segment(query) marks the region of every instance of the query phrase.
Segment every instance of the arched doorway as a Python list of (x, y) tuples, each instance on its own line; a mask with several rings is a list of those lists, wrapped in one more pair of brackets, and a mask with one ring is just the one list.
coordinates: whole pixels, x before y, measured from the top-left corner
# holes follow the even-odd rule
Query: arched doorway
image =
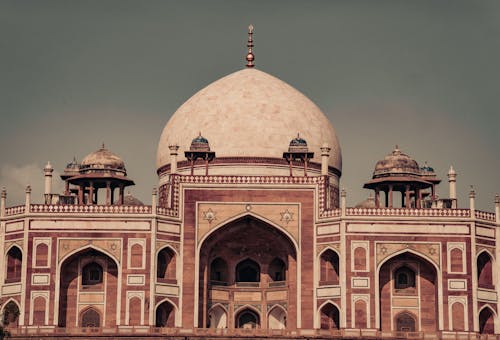
[(425, 258), (408, 251), (389, 258), (381, 265), (378, 276), (379, 284), (379, 304), (380, 326), (382, 331), (395, 331), (399, 330), (412, 331), (434, 332), (438, 329), (437, 288), (437, 272), (435, 266)]
[(320, 256), (320, 285), (339, 285), (339, 258), (338, 254), (334, 251), (330, 249), (326, 249)]
[(483, 288), (487, 288), (491, 289), (494, 288), (493, 277), (493, 261), (491, 255), (487, 251), (483, 251), (477, 258), (477, 268), (478, 286)]
[(320, 329), (340, 329), (340, 315), (339, 310), (333, 303), (327, 303), (321, 307), (320, 312)]
[(158, 252), (157, 259), (157, 281), (167, 283), (177, 283), (176, 278), (176, 253), (170, 247), (166, 247)]
[(87, 308), (86, 310), (82, 311), (81, 315), (80, 322), (81, 327), (100, 327), (101, 323), (101, 318), (99, 313), (96, 309), (92, 308)]
[(268, 328), (271, 329), (285, 329), (286, 327), (286, 312), (283, 308), (279, 306), (274, 306), (268, 314)]
[[(210, 306), (221, 304), (229, 311), (238, 310), (241, 306), (241, 299), (245, 296), (251, 296), (260, 297), (252, 305), (258, 310), (263, 311), (263, 320), (259, 319), (259, 327), (268, 328), (267, 316), (268, 304), (275, 304), (297, 306), (297, 286), (294, 281), (297, 276), (296, 253), (295, 245), (288, 235), (276, 227), (254, 217), (248, 215), (216, 229), (201, 243), (199, 255), (199, 269), (198, 276), (200, 280), (198, 299), (198, 325), (212, 325), (214, 315), (210, 314)], [(286, 312), (286, 327), (294, 327), (296, 323), (296, 310), (293, 306)], [(228, 328), (238, 327), (238, 319), (241, 315), (228, 315)], [(274, 296), (283, 296), (278, 300), (266, 301), (269, 290), (278, 291)], [(244, 318), (250, 318), (250, 313)]]
[(492, 310), (487, 306), (480, 311), (479, 316), (479, 330), (480, 334), (494, 334), (494, 314)]
[[(59, 327), (82, 327), (84, 322), (91, 327), (113, 327), (117, 325), (116, 317), (118, 275), (118, 266), (114, 259), (103, 252), (93, 248), (85, 248), (70, 256), (62, 262), (60, 269), (59, 313), (58, 323)], [(77, 300), (80, 294), (84, 294), (89, 301), (92, 301), (92, 305), (86, 304)]]
[(165, 301), (157, 306), (155, 314), (155, 327), (167, 327), (171, 328), (175, 327), (175, 308), (173, 304), (168, 301)]
[(227, 328), (227, 314), (225, 310), (219, 305), (215, 305), (217, 306), (212, 307), (209, 312), (209, 324), (206, 326), (209, 328)]
[(3, 323), (5, 326), (9, 326), (11, 328), (17, 327), (19, 323), (19, 319), (20, 313), (19, 307), (17, 303), (11, 300), (3, 307)]
[(416, 320), (413, 314), (412, 314), (408, 312), (402, 312), (398, 314), (397, 314), (395, 318), (396, 331), (407, 332), (415, 332), (416, 330)]
[(260, 325), (260, 320), (259, 316), (256, 312), (251, 309), (247, 308), (239, 312), (236, 316), (235, 320), (236, 322), (235, 327), (238, 328), (251, 329), (258, 328)]
[(7, 253), (6, 260), (6, 265), (7, 271), (6, 269), (5, 283), (21, 282), (22, 258), (22, 252), (18, 246), (12, 246)]

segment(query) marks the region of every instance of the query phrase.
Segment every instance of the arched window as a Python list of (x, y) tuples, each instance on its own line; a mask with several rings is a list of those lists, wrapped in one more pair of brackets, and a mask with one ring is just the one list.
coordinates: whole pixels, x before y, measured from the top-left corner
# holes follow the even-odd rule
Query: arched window
[(89, 287), (96, 286), (102, 283), (103, 281), (103, 271), (102, 267), (98, 264), (94, 262), (91, 262), (83, 267), (82, 272), (82, 284), (84, 288)]
[(7, 254), (7, 270), (5, 282), (7, 283), (18, 282), (21, 280), (22, 260), (22, 252), (16, 245), (10, 248)]
[(133, 268), (142, 268), (142, 264), (143, 260), (142, 257), (143, 253), (143, 249), (142, 245), (136, 243), (132, 245), (130, 249), (131, 253), (130, 258), (130, 266)]
[(450, 271), (452, 272), (459, 273), (463, 272), (463, 252), (461, 249), (457, 248), (453, 248), (450, 252)]
[(10, 300), (5, 306), (3, 310), (3, 323), (6, 327), (8, 325), (11, 327), (15, 327), (18, 325), (19, 317), (20, 313), (18, 305), (14, 302)]
[(93, 308), (87, 308), (81, 315), (81, 327), (100, 327), (100, 314)]
[(405, 332), (415, 332), (416, 330), (416, 321), (414, 316), (408, 312), (400, 312), (396, 317), (396, 331)]
[(163, 249), (158, 253), (157, 260), (157, 277), (160, 281), (169, 282), (176, 282), (176, 253), (170, 248), (168, 247)]
[(246, 259), (237, 264), (236, 269), (236, 282), (260, 282), (260, 268), (258, 264), (254, 261), (250, 259)]
[(327, 303), (322, 307), (320, 311), (321, 329), (338, 329), (340, 328), (340, 324), (339, 322), (340, 318), (340, 314), (338, 308), (334, 305), (330, 303)]
[(211, 284), (227, 285), (228, 281), (228, 267), (226, 262), (222, 258), (218, 257), (211, 262), (210, 269), (210, 276)]
[(465, 318), (464, 314), (465, 307), (462, 303), (458, 302), (454, 302), (452, 306), (452, 327), (453, 331), (465, 331)]
[(37, 267), (44, 267), (48, 265), (48, 248), (47, 244), (43, 243), (41, 243), (36, 246), (36, 253), (35, 255), (36, 259), (35, 263)]
[(337, 285), (339, 282), (339, 258), (336, 252), (329, 249), (322, 253), (320, 260), (320, 285)]
[(274, 281), (285, 281), (286, 279), (286, 267), (285, 262), (278, 258), (274, 258), (276, 259), (273, 259), (268, 268), (268, 274), (271, 280)]
[(259, 316), (253, 311), (249, 309), (245, 309), (239, 313), (238, 314), (236, 318), (236, 328), (243, 328), (247, 329), (258, 328), (259, 324), (260, 324), (259, 320)]
[(478, 283), (478, 287), (490, 288), (494, 288), (493, 279), (493, 274), (492, 270), (493, 270), (492, 260), (489, 254), (485, 250), (477, 257)]
[(396, 292), (400, 292), (413, 291), (416, 287), (415, 272), (409, 268), (404, 266), (397, 269), (394, 273), (394, 283)]
[(360, 270), (358, 271), (366, 270), (366, 249), (362, 247), (356, 247), (354, 251), (354, 270), (356, 271)]
[(33, 304), (33, 325), (44, 325), (45, 323), (46, 300), (43, 296), (39, 296), (34, 299)]
[(129, 300), (129, 325), (132, 326), (137, 326), (141, 325), (141, 307), (142, 303), (140, 298), (138, 297), (134, 297)]

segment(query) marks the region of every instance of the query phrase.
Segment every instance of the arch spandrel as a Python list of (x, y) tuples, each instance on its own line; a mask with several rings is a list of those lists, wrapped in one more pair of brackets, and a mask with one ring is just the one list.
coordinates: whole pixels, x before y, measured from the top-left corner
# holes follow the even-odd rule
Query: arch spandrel
[(96, 249), (101, 250), (105, 253), (112, 255), (115, 260), (119, 263), (121, 263), (122, 241), (121, 239), (92, 239), (94, 240), (86, 239), (58, 239), (58, 263), (63, 259), (69, 254), (73, 252), (86, 246), (90, 246)]
[(161, 249), (165, 247), (170, 247), (176, 251), (178, 255), (179, 253), (180, 255), (180, 244), (177, 242), (168, 241), (162, 240), (157, 240), (155, 249), (157, 253), (160, 249)]
[(335, 250), (340, 254), (340, 243), (336, 242), (338, 243), (319, 244), (316, 248), (316, 255), (319, 256), (325, 249), (329, 248)]
[(14, 245), (18, 247), (21, 251), (24, 251), (23, 246), (23, 240), (21, 239), (17, 239), (19, 240), (8, 241), (10, 242), (5, 242), (4, 248), (6, 253), (13, 245)]
[(441, 265), (440, 262), (441, 253), (440, 255), (440, 243), (418, 243), (403, 242), (399, 243), (376, 243), (376, 260), (377, 266), (392, 255), (401, 251), (410, 250), (415, 253), (421, 254), (425, 258), (431, 260), (439, 269)]
[(494, 247), (490, 247), (483, 245), (476, 245), (476, 254), (479, 254), (484, 251), (487, 251), (488, 255), (495, 259), (496, 252)]
[(282, 228), (299, 244), (300, 207), (299, 203), (284, 204), (260, 203), (198, 203), (197, 210), (197, 239), (198, 243), (211, 231), (226, 224), (231, 221), (246, 214), (252, 215), (264, 221), (268, 221)]

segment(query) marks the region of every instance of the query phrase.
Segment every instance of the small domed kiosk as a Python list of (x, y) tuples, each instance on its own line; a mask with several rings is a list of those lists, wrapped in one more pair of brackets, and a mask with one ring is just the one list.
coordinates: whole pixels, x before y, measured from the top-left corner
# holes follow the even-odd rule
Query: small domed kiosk
[[(135, 184), (128, 178), (124, 162), (121, 158), (107, 149), (103, 144), (101, 148), (85, 157), (79, 165), (75, 160), (68, 164), (61, 178), (66, 181), (66, 189), (65, 195), (76, 194), (78, 204), (85, 204), (89, 205), (98, 203), (98, 193), (99, 189), (106, 189), (105, 205), (120, 204), (124, 204), (124, 188)], [(119, 195), (117, 200), (115, 200), (115, 189), (119, 188)]]
[[(417, 162), (409, 156), (401, 151), (397, 145), (394, 150), (383, 159), (377, 162), (374, 170), (372, 180), (364, 184), (364, 188), (375, 190), (375, 207), (380, 208), (380, 191), (384, 192), (385, 196), (385, 207), (394, 208), (393, 192), (401, 192), (401, 207), (409, 208), (412, 207), (421, 208), (423, 199), (429, 195), (432, 202), (435, 200), (435, 185), (441, 182), (436, 176), (434, 169), (428, 166), (420, 168)], [(430, 189), (430, 192), (426, 192), (425, 189)]]

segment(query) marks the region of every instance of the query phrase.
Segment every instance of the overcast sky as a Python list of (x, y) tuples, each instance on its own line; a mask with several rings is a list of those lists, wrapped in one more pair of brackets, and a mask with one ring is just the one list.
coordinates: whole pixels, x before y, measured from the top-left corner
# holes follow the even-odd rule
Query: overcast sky
[(373, 0), (317, 1), (234, 1), (112, 1), (2, 1), (0, 8), (0, 185), (7, 187), (9, 206), (22, 200), (26, 183), (32, 184), (35, 199), (40, 201), (43, 188), (42, 167), (49, 159), (59, 173), (75, 155), (79, 161), (103, 143), (125, 160), (129, 176), (137, 182), (131, 192), (149, 205), (152, 189), (157, 183), (155, 161), (157, 144), (164, 125), (179, 106), (202, 87), (243, 67), (247, 25), (253, 23), (257, 68), (284, 80), (313, 100), (330, 119), (338, 134), (343, 156), (341, 185), (348, 191), (348, 204), (353, 205), (367, 197), (369, 192), (361, 187), (371, 176), (375, 164), (397, 145), (421, 164), (427, 160), (443, 181), (438, 191), (440, 197), (447, 197), (448, 187), (446, 173), (452, 164), (458, 173), (459, 206), (467, 207), (470, 184), (475, 186), (478, 209), (493, 211), (493, 195), (500, 190), (500, 102), (500, 1)]

